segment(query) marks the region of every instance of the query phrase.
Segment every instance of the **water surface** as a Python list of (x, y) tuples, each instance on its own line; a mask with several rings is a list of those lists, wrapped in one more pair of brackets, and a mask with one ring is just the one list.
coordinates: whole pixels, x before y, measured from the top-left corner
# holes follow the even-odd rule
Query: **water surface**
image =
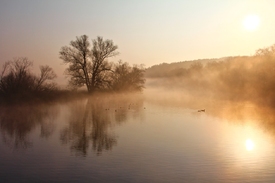
[(195, 105), (188, 105), (177, 100), (173, 101), (158, 97), (154, 98), (140, 95), (104, 95), (60, 103), (31, 106), (1, 107), (0, 118), (1, 125), (0, 132), (0, 176), (2, 182), (271, 182), (275, 182), (274, 119), (274, 110), (243, 104), (216, 103), (206, 106), (206, 112), (198, 112), (199, 108)]

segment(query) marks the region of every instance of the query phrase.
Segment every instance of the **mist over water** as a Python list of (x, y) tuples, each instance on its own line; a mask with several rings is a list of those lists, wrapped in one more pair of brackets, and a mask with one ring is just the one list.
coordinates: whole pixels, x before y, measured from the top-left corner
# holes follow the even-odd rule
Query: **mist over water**
[(199, 113), (200, 110), (205, 110), (205, 115), (213, 117), (219, 119), (228, 121), (229, 123), (244, 124), (250, 124), (255, 125), (265, 132), (269, 133), (275, 137), (275, 110), (273, 106), (261, 105), (248, 101), (235, 101), (216, 99), (212, 97), (198, 96), (194, 96), (184, 92), (184, 90), (176, 89), (159, 89), (157, 90), (152, 88), (146, 90), (145, 95), (148, 102), (165, 107), (172, 107), (181, 108), (186, 110), (190, 110), (193, 114)]
[[(0, 167), (2, 180), (10, 182), (17, 182), (21, 180), (47, 182), (57, 180), (61, 182), (108, 182), (112, 181), (149, 182), (159, 181), (192, 182), (208, 181), (213, 182), (235, 182), (267, 180), (272, 180), (275, 159), (273, 148), (275, 134), (273, 128), (274, 114), (271, 108), (261, 108), (251, 104), (234, 101), (213, 100), (212, 98), (199, 98), (184, 95), (181, 90), (174, 90), (151, 88), (147, 87), (143, 94), (101, 94), (69, 101), (25, 106), (10, 106), (1, 108), (0, 117), (0, 149)], [(205, 112), (197, 112), (201, 109), (205, 109)]]
[(142, 94), (123, 93), (117, 94), (104, 93), (87, 96), (44, 104), (17, 105), (1, 106), (0, 115), (0, 169), (2, 180), (9, 182), (27, 181), (48, 182), (59, 180), (58, 182), (194, 182), (269, 182), (275, 181), (274, 174), (275, 111), (274, 104), (274, 72), (271, 72), (275, 65), (272, 58), (256, 57), (245, 57), (229, 58), (220, 62), (195, 63), (186, 68), (176, 68), (182, 72), (167, 72), (165, 77), (147, 77), (146, 86)]
[[(274, 68), (275, 68), (274, 62), (260, 63), (260, 61), (255, 59), (244, 65), (239, 59), (229, 63), (210, 63), (203, 67), (201, 66), (200, 70), (193, 73), (188, 77), (179, 76), (175, 77), (174, 76), (162, 78), (153, 78), (147, 79), (147, 84), (145, 94), (147, 100), (159, 105), (168, 106), (175, 106), (196, 111), (205, 109), (206, 113), (211, 116), (229, 120), (230, 121), (237, 121), (241, 123), (255, 123), (265, 130), (274, 133), (275, 121), (275, 108), (274, 104), (275, 99), (274, 92), (275, 81), (274, 72), (265, 72)], [(213, 65), (220, 68), (217, 70), (210, 70), (209, 67)], [(252, 67), (253, 61), (258, 64)], [(263, 64), (267, 68), (261, 68)], [(265, 78), (264, 80), (260, 78)]]
[(240, 57), (231, 57), (227, 58), (222, 61), (194, 62), (190, 67), (184, 68), (180, 67), (170, 70), (168, 68), (163, 70), (163, 75), (154, 75), (153, 70), (147, 69), (151, 76), (147, 80), (147, 88), (157, 87), (156, 88), (170, 91), (173, 90), (180, 91), (184, 97), (203, 98), (210, 98), (216, 100), (246, 102), (250, 102), (257, 105), (264, 106), (275, 107), (275, 93), (274, 95), (275, 87), (275, 61), (274, 56), (266, 55), (264, 56)]
[(161, 65), (163, 76), (158, 72), (155, 76), (154, 72), (158, 66), (153, 69), (148, 68), (149, 77), (147, 80), (147, 98), (151, 100), (160, 101), (165, 105), (174, 104), (187, 108), (195, 109), (206, 109), (210, 115), (232, 118), (244, 118), (244, 116), (254, 118), (264, 118), (257, 120), (264, 124), (271, 124), (275, 123), (273, 113), (275, 106), (275, 58), (273, 52), (269, 53), (267, 48), (257, 52), (262, 52), (266, 51), (267, 53), (249, 57), (231, 57), (216, 61), (210, 60), (196, 61), (186, 67), (179, 67), (187, 63), (178, 63), (178, 68), (169, 69), (169, 66), (165, 70), (165, 65)]

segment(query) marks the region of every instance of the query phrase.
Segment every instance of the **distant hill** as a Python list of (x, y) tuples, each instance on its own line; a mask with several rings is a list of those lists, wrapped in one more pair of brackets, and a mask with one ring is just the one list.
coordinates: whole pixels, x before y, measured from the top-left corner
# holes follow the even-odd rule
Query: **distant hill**
[(236, 57), (224, 57), (220, 58), (204, 59), (193, 60), (189, 61), (183, 61), (171, 63), (164, 63), (156, 65), (154, 65), (146, 69), (145, 76), (145, 77), (150, 78), (154, 78), (165, 77), (170, 76), (172, 72), (177, 70), (177, 71), (181, 69), (185, 69), (189, 68), (192, 64), (199, 63), (203, 65), (204, 67), (207, 63), (212, 62), (218, 62), (223, 61), (234, 58)]

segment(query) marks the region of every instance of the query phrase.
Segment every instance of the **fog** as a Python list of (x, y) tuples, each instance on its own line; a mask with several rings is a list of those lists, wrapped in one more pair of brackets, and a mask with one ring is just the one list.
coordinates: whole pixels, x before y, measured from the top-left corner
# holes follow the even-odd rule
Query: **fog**
[[(95, 126), (100, 123), (103, 124), (96, 129), (107, 129), (109, 118), (106, 114), (111, 108), (115, 115), (115, 122), (120, 123), (127, 121), (127, 112), (130, 108), (134, 109), (135, 105), (129, 106), (131, 104), (136, 103), (138, 111), (142, 108), (143, 100), (165, 106), (174, 106), (193, 111), (198, 116), (200, 110), (208, 115), (234, 122), (243, 123), (252, 122), (271, 133), (275, 136), (275, 91), (275, 56), (264, 50), (260, 50), (255, 56), (231, 57), (220, 59), (208, 59), (185, 63), (185, 67), (170, 67), (169, 64), (161, 64), (161, 73), (157, 66), (150, 70), (150, 76), (147, 72), (146, 84), (143, 93), (143, 97), (140, 95), (125, 94), (121, 93), (117, 95), (111, 92), (94, 93), (84, 106), (82, 101), (79, 104), (75, 103), (71, 106), (71, 117), (68, 121), (69, 126), (62, 131), (61, 139), (64, 144), (71, 143), (72, 149), (82, 150), (85, 155), (85, 144), (82, 148), (80, 141), (68, 142), (77, 133), (73, 130), (84, 127), (81, 121), (86, 123), (88, 118), (93, 118), (96, 123), (87, 125)], [(1, 107), (0, 116), (2, 134), (7, 143), (25, 147), (31, 145), (27, 140), (26, 135), (38, 122), (41, 127), (41, 137), (47, 137), (52, 133), (53, 127), (48, 118), (48, 116), (56, 117), (55, 110), (49, 110), (45, 107), (27, 106), (21, 106)], [(116, 144), (116, 139), (107, 133), (102, 138), (108, 141), (107, 146), (97, 145), (97, 141), (94, 139), (95, 150), (99, 151), (110, 148)], [(76, 92), (65, 97), (68, 101), (85, 99), (88, 95), (80, 92)], [(64, 102), (64, 96), (62, 101), (55, 100), (56, 103)]]
[(241, 123), (251, 123), (268, 132), (275, 136), (275, 89), (275, 60), (273, 55), (258, 55), (249, 57), (231, 57), (222, 61), (200, 62), (195, 62), (187, 68), (176, 68), (165, 73), (165, 76), (151, 77), (147, 78), (147, 83), (145, 92), (147, 100), (158, 105), (181, 107), (193, 111), (195, 115), (200, 115), (199, 110), (205, 109), (205, 114), (232, 122)]
[[(146, 87), (149, 93), (154, 90), (158, 90), (159, 95), (161, 90), (167, 95), (179, 99), (184, 99), (186, 102), (195, 99), (198, 101), (203, 101), (208, 100), (237, 102), (250, 103), (262, 106), (275, 107), (275, 61), (274, 57), (268, 56), (253, 56), (249, 57), (232, 57), (228, 58), (223, 61), (214, 61), (204, 64), (200, 62), (194, 62), (189, 68), (177, 68), (169, 71), (169, 73), (164, 76), (147, 78), (147, 83)], [(173, 93), (167, 93), (167, 91), (171, 92)]]

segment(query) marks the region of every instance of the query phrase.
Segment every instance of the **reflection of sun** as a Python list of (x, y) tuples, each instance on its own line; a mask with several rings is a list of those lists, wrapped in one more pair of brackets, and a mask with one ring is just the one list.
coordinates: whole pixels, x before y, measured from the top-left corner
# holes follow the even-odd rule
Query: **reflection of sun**
[(245, 17), (243, 21), (243, 26), (244, 26), (246, 30), (250, 31), (254, 31), (259, 26), (260, 20), (259, 16), (255, 15), (249, 15)]
[(246, 149), (248, 151), (252, 151), (253, 150), (255, 145), (253, 141), (251, 139), (247, 139), (245, 143)]

